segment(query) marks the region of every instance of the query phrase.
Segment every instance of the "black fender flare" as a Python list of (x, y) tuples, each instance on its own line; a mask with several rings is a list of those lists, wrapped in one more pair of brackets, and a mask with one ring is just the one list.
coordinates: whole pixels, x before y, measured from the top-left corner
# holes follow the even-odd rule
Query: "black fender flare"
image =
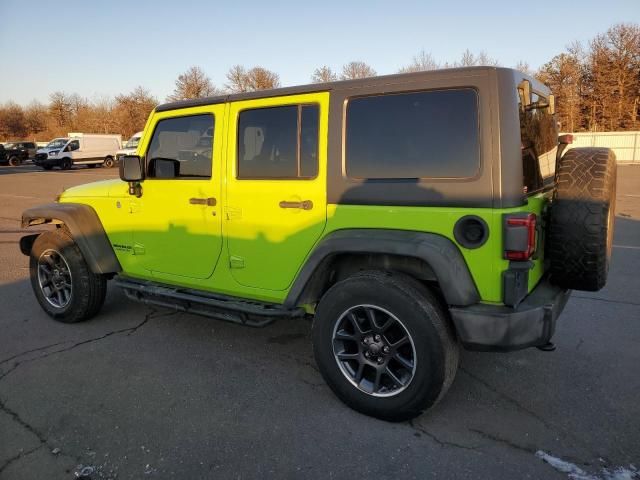
[[(91, 206), (77, 203), (51, 203), (24, 210), (22, 217), (22, 227), (25, 228), (30, 226), (53, 223), (65, 225), (79, 248), (92, 272), (98, 274), (107, 274), (120, 272), (122, 269), (97, 213)], [(31, 235), (21, 238), (20, 245), (23, 254), (30, 255), (30, 251), (36, 236)]]
[(388, 254), (421, 259), (431, 267), (446, 301), (448, 305), (463, 306), (471, 305), (480, 302), (479, 293), (462, 254), (457, 246), (450, 239), (437, 234), (411, 231), (376, 229), (347, 229), (330, 233), (318, 243), (297, 276), (283, 304), (288, 307), (296, 306), (302, 297), (306, 286), (322, 262), (333, 256), (341, 254)]

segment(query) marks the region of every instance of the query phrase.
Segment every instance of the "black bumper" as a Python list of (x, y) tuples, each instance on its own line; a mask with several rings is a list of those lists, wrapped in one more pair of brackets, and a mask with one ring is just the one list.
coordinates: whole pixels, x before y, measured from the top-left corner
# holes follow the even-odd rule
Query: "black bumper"
[(483, 304), (478, 304), (466, 307), (451, 307), (450, 311), (457, 331), (461, 341), (465, 347), (470, 350), (509, 351), (548, 344), (555, 331), (556, 322), (570, 295), (570, 291), (552, 285), (544, 279), (516, 308)]

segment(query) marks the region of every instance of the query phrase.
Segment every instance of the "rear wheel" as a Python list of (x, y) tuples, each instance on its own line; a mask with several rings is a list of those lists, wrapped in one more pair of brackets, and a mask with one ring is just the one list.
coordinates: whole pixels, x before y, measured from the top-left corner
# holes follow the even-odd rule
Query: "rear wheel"
[(590, 291), (597, 291), (605, 285), (611, 256), (615, 216), (616, 162), (615, 154), (608, 148), (577, 148), (568, 151), (560, 160), (556, 176), (556, 183), (549, 215), (549, 224), (547, 242), (547, 254), (551, 262), (551, 280), (556, 284), (566, 288)]
[(66, 323), (73, 323), (89, 319), (98, 313), (104, 302), (106, 291), (106, 277), (91, 272), (78, 247), (65, 229), (61, 228), (40, 234), (35, 241), (32, 248), (30, 258), (30, 276), (32, 287), (38, 301), (45, 312), (55, 320)]
[(113, 157), (109, 156), (106, 156), (103, 162), (103, 166), (106, 168), (112, 168), (114, 165), (114, 161)]
[(459, 347), (445, 310), (432, 292), (412, 278), (402, 274), (371, 271), (361, 273), (335, 284), (323, 297), (318, 307), (313, 326), (313, 342), (315, 358), (324, 379), (339, 398), (357, 411), (386, 420), (399, 421), (413, 418), (434, 405), (446, 392), (454, 379), (458, 363)]
[(21, 164), (20, 159), (16, 156), (11, 156), (8, 162), (10, 166), (17, 166)]

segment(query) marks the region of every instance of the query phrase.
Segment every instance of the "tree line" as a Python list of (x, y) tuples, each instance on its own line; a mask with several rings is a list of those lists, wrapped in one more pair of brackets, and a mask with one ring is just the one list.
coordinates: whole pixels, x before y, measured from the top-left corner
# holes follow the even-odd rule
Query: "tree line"
[[(612, 131), (640, 129), (640, 24), (618, 24), (584, 44), (575, 42), (534, 72), (524, 60), (513, 67), (537, 78), (549, 86), (556, 95), (558, 119), (563, 131)], [(24, 107), (12, 102), (0, 106), (0, 138), (15, 139), (29, 138), (48, 139), (75, 131), (98, 133), (120, 133), (126, 138), (143, 128), (149, 113), (159, 102), (146, 88), (139, 86), (129, 93), (89, 100), (78, 95), (59, 91), (50, 94), (48, 105), (35, 101)], [(236, 64), (226, 73), (226, 83), (217, 86), (199, 66), (193, 66), (176, 78), (174, 91), (166, 97), (167, 101), (191, 99), (226, 93), (246, 92), (281, 87), (279, 74), (259, 66), (249, 68)], [(399, 69), (397, 73), (403, 73), (478, 65), (500, 66), (500, 62), (483, 51), (476, 54), (467, 49), (459, 59), (452, 62), (439, 62), (429, 52), (422, 50), (412, 58), (411, 62)], [(310, 78), (311, 82), (318, 83), (370, 77), (378, 74), (373, 67), (362, 61), (352, 61), (335, 70), (327, 64), (316, 68)]]

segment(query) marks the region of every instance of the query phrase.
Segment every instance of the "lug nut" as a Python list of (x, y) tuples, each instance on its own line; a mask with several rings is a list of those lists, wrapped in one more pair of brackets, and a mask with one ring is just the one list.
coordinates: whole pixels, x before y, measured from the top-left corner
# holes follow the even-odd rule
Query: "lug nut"
[(375, 335), (375, 341), (380, 341), (381, 338), (380, 335)]
[(383, 363), (383, 359), (382, 357), (378, 357), (377, 361), (379, 364)]
[(384, 346), (383, 348), (383, 352), (385, 353), (389, 353), (390, 350), (388, 346)]

